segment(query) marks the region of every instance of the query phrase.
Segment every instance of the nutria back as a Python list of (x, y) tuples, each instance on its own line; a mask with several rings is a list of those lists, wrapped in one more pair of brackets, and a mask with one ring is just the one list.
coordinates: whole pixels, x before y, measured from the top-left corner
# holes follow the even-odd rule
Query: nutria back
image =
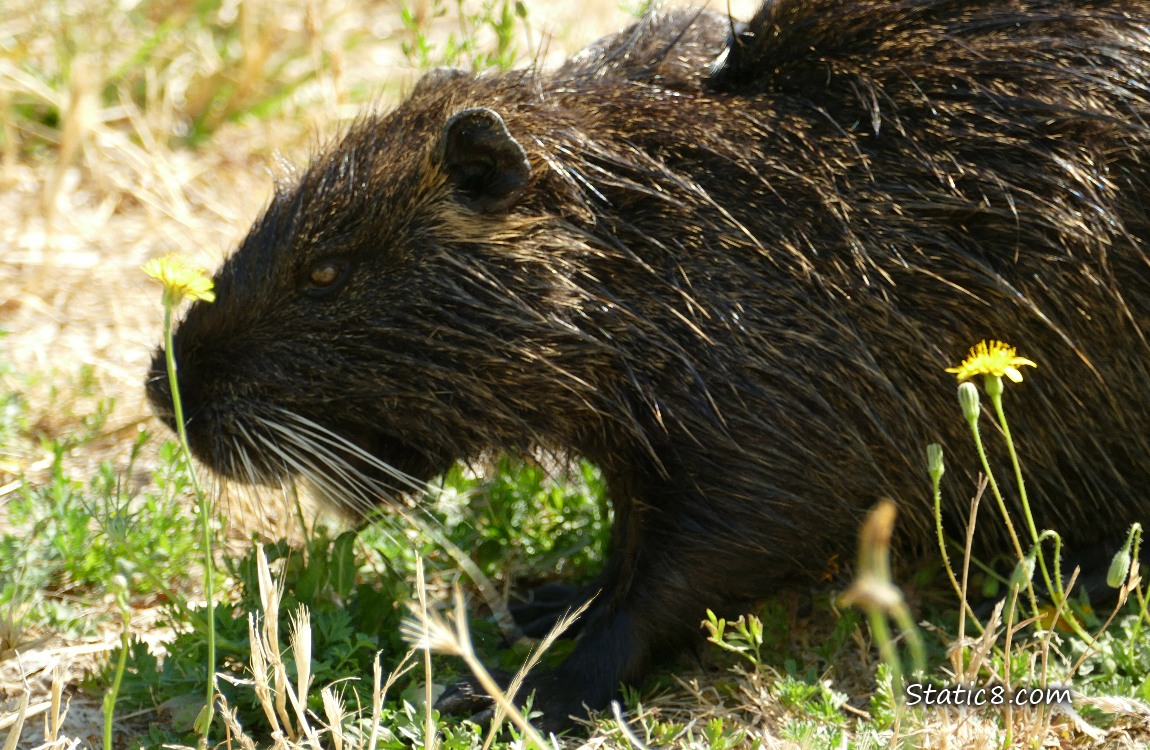
[[(496, 450), (558, 449), (594, 460), (606, 478), (617, 524), (596, 599), (572, 656), (535, 686), (548, 720), (606, 703), (617, 688), (693, 638), (705, 609), (727, 610), (816, 578), (833, 556), (850, 557), (861, 514), (880, 497), (898, 501), (903, 550), (930, 549), (932, 523), (923, 448), (940, 441), (948, 454), (947, 522), (961, 529), (977, 465), (945, 368), (983, 337), (1009, 340), (1040, 365), (1007, 395), (1039, 527), (1058, 528), (1071, 549), (1085, 552), (1116, 540), (1132, 520), (1150, 521), (1150, 345), (1150, 263), (1147, 256), (1150, 146), (1150, 2), (775, 0), (744, 25), (712, 12), (657, 14), (587, 49), (556, 71), (429, 75), (394, 112), (365, 116), (275, 199), (215, 277), (217, 302), (192, 306), (174, 339), (192, 448), (215, 471), (246, 482), (275, 482), (304, 474), (329, 498), (357, 509), (415, 487), (458, 461)], [(151, 377), (148, 390), (159, 414), (171, 415), (165, 378)], [(990, 522), (978, 525), (982, 551), (1009, 551)]]

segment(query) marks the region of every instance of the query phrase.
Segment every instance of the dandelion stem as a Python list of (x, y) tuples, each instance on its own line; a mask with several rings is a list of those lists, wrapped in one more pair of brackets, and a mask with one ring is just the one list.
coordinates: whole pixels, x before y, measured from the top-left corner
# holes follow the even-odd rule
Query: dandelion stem
[(112, 685), (104, 697), (103, 706), (103, 744), (104, 750), (113, 750), (113, 722), (115, 707), (125, 672), (130, 644), (130, 637), (131, 617), (126, 598), (125, 588), (121, 587), (116, 593), (116, 598), (122, 618), (120, 652), (114, 673)]
[[(1018, 496), (1033, 543), (1037, 546), (1037, 558), (1047, 592), (1057, 607), (1062, 607), (1066, 599), (1061, 573), (1061, 538), (1055, 531), (1038, 532), (1029, 503), (1020, 462), (1010, 430), (1002, 402), (1001, 379), (998, 386), (986, 388), (1002, 430), (1015, 475)], [(1094, 639), (1085, 630), (1074, 613), (1067, 608), (1063, 621), (1070, 625), (1071, 629), (1088, 643), (1093, 643)], [(1054, 576), (1052, 577), (1041, 547), (1042, 541), (1048, 537), (1054, 539)]]
[[(1018, 536), (1016, 532), (1003, 496), (991, 469), (978, 426), (977, 417), (968, 420), (981, 464), (986, 475), (988, 484), (997, 503), (1016, 553), (1018, 560), (1022, 560), (1025, 556)], [(1039, 615), (1036, 598), (1032, 584), (1028, 581), (1027, 588), (1033, 615), (1037, 619)]]
[[(1012, 464), (1016, 481), (1016, 487), (1027, 525), (1033, 543), (1039, 544), (1039, 536), (1029, 504), (1023, 474), (1002, 403), (1002, 387), (993, 388), (987, 388), (999, 423), (1003, 431), (1005, 441)], [(1043, 554), (1038, 554), (1038, 560), (1048, 593), (1055, 591)], [(1061, 583), (1059, 579), (1058, 596), (1062, 598)]]
[(164, 327), (166, 363), (178, 438), (186, 459), (188, 472), (198, 501), (204, 559), (204, 576), (208, 679), (207, 685), (205, 713), (197, 723), (201, 729), (200, 747), (209, 746), (209, 732), (214, 716), (214, 710), (216, 647), (214, 621), (214, 572), (212, 542), (210, 526), (211, 518), (211, 505), (202, 489), (191, 461), (191, 452), (186, 430), (178, 384), (177, 367), (174, 352), (174, 338), (172, 322), (172, 305), (165, 296), (164, 313)]

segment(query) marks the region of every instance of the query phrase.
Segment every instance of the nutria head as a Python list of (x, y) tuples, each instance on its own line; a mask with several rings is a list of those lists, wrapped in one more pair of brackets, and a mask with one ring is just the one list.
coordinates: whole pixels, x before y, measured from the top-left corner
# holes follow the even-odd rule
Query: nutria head
[[(226, 477), (269, 484), (299, 474), (357, 498), (405, 489), (446, 469), (452, 462), (492, 450), (553, 449), (630, 465), (635, 453), (653, 456), (639, 415), (656, 403), (640, 370), (671, 358), (688, 359), (654, 312), (628, 307), (615, 282), (621, 274), (638, 287), (665, 283), (662, 269), (648, 266), (618, 239), (630, 227), (601, 213), (611, 190), (621, 191), (620, 205), (682, 182), (676, 174), (661, 174), (643, 154), (612, 151), (587, 133), (624, 128), (628, 110), (662, 123), (662, 116), (628, 109), (636, 84), (653, 87), (650, 92), (700, 91), (732, 28), (728, 16), (704, 10), (648, 14), (635, 27), (594, 44), (546, 79), (535, 69), (488, 76), (443, 69), (427, 73), (400, 107), (388, 114), (363, 118), (291, 183), (281, 186), (242, 244), (215, 275), (217, 301), (192, 305), (174, 337), (190, 445), (198, 458)], [(157, 351), (148, 385), (149, 398), (160, 417), (172, 426), (171, 396)], [(668, 228), (683, 221), (673, 201), (665, 199)], [(635, 333), (659, 343), (627, 346)], [(668, 184), (648, 189), (649, 176)]]
[[(526, 150), (493, 108), (451, 106), (441, 91), (437, 97), (417, 97), (387, 117), (362, 119), (335, 147), (316, 160), (295, 184), (281, 188), (242, 244), (215, 275), (216, 302), (193, 304), (175, 334), (174, 346), (190, 443), (195, 455), (222, 475), (250, 482), (275, 482), (300, 473), (316, 481), (356, 486), (374, 473), (392, 492), (445, 470), (452, 462), (483, 450), (533, 443), (546, 419), (541, 410), (578, 407), (556, 404), (556, 393), (540, 393), (530, 372), (554, 366), (570, 330), (561, 321), (565, 301), (539, 264), (547, 261), (531, 248), (534, 220), (524, 206), (534, 178)], [(154, 408), (169, 425), (174, 424), (162, 350), (155, 357), (147, 391)], [(554, 392), (570, 392), (577, 376), (556, 370)]]

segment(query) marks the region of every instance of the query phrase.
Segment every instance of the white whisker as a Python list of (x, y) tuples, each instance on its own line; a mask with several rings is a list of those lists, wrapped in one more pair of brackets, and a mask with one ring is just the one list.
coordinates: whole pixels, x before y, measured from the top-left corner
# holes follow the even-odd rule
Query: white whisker
[(403, 472), (388, 464), (364, 449), (339, 435), (313, 421), (287, 410), (283, 410), (284, 414), (303, 427), (310, 429), (312, 435), (330, 445), (343, 450), (405, 484), (409, 489), (422, 492), (427, 489), (426, 482)]
[[(423, 503), (415, 502), (416, 498), (438, 494), (438, 488), (398, 469), (342, 436), (308, 418), (284, 409), (278, 409), (276, 419), (266, 415), (250, 415), (247, 421), (236, 424), (230, 455), (234, 456), (236, 474), (250, 486), (265, 482), (269, 469), (257, 466), (257, 455), (261, 464), (279, 464), (290, 475), (298, 476), (329, 504), (366, 517), (386, 501), (399, 517), (441, 546), (475, 582), (503, 628), (512, 636), (513, 626), (497, 589), (483, 574), (469, 557), (442, 533), (440, 519)], [(290, 507), (295, 484), (286, 477), (281, 484), (285, 503)], [(378, 472), (380, 476), (371, 476), (352, 462)], [(384, 531), (394, 541), (401, 541), (394, 532)], [(399, 500), (407, 500), (406, 507), (400, 507)]]

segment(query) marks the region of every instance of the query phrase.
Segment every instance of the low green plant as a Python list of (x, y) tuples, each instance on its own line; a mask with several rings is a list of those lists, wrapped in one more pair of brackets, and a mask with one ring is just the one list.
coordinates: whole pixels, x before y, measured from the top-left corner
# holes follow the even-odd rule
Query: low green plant
[[(249, 732), (267, 738), (270, 730), (256, 694), (245, 687), (252, 655), (247, 614), (264, 611), (255, 562), (260, 549), (275, 567), (285, 590), (274, 615), (282, 622), (292, 622), (301, 610), (309, 613), (311, 644), (310, 672), (319, 687), (347, 680), (350, 675), (370, 674), (374, 658), (395, 659), (405, 651), (398, 634), (403, 611), (398, 607), (408, 591), (407, 583), (395, 577), (364, 578), (359, 569), (372, 563), (365, 557), (371, 552), (359, 542), (357, 532), (349, 531), (333, 537), (322, 527), (318, 528), (304, 550), (295, 550), (285, 541), (254, 549), (238, 561), (226, 561), (236, 600), (214, 608), (214, 631), (218, 669), (224, 680), (217, 686), (221, 701), (239, 711)], [(192, 738), (188, 729), (203, 705), (203, 691), (207, 682), (204, 667), (208, 652), (208, 633), (204, 619), (173, 609), (169, 624), (179, 632), (166, 647), (167, 655), (160, 659), (140, 643), (131, 644), (121, 696), (120, 710), (153, 710), (163, 704), (169, 712), (174, 706), (181, 710), (165, 742), (185, 742)], [(349, 707), (371, 705), (370, 686), (360, 681), (346, 682), (342, 698)], [(308, 709), (322, 711), (319, 689), (306, 695)], [(276, 645), (286, 653), (291, 653), (287, 640)], [(111, 673), (101, 678), (106, 685), (116, 678)]]
[(790, 675), (785, 675), (775, 684), (774, 689), (783, 705), (797, 709), (822, 725), (844, 727), (847, 722), (840, 710), (847, 698), (844, 694), (834, 691), (826, 680), (819, 680), (809, 674), (806, 679), (800, 679)]
[(708, 608), (703, 626), (708, 632), (708, 640), (724, 650), (740, 655), (756, 667), (761, 664), (761, 654), (763, 643), (763, 624), (761, 619), (753, 615), (743, 615), (733, 622), (717, 617), (713, 611)]
[(738, 748), (755, 748), (760, 747), (747, 730), (738, 726), (730, 726), (737, 723), (716, 716), (703, 721), (685, 723), (677, 720), (661, 718), (657, 712), (643, 712), (641, 704), (628, 701), (628, 705), (634, 706), (638, 727), (615, 721), (606, 722), (613, 732), (627, 738), (615, 746), (623, 748), (673, 747), (685, 750), (734, 750)]
[[(362, 680), (347, 681), (348, 676), (369, 674), (376, 656), (385, 664), (397, 663), (405, 650), (399, 634), (418, 560), (425, 554), (437, 560), (438, 576), (456, 575), (454, 561), (425, 533), (412, 538), (408, 519), (382, 511), (381, 518), (357, 530), (334, 535), (324, 525), (316, 527), (303, 549), (294, 549), (285, 539), (262, 547), (284, 589), (276, 616), (286, 623), (302, 608), (309, 612), (312, 643), (309, 670), (317, 687), (306, 696), (307, 708), (320, 712), (320, 687), (342, 681), (342, 705), (349, 709), (371, 704), (370, 685)], [(516, 569), (529, 579), (549, 575), (556, 549), (570, 543), (567, 572), (586, 575), (595, 562), (606, 533), (601, 482), (597, 471), (587, 464), (568, 475), (550, 476), (532, 461), (504, 457), (490, 474), (477, 475), (459, 468), (451, 471), (436, 490), (440, 500), (431, 502), (422, 523), (434, 525), (445, 540), (469, 550), (477, 549), (483, 539), (503, 539), (519, 523), (539, 545), (492, 547), (482, 566), (493, 574), (503, 566)], [(120, 711), (182, 707), (181, 720), (189, 722), (201, 705), (207, 644), (203, 621), (173, 608), (169, 624), (179, 632), (161, 660), (138, 642), (131, 646), (120, 696)], [(246, 684), (246, 667), (252, 658), (244, 613), (263, 611), (258, 582), (255, 550), (238, 561), (226, 561), (234, 601), (216, 610), (217, 663), (224, 680), (217, 686), (223, 703), (238, 710), (250, 735), (265, 738), (270, 730), (258, 697)], [(525, 652), (501, 650), (502, 634), (490, 620), (472, 620), (480, 656), (487, 662), (501, 661), (513, 670), (522, 664)], [(450, 682), (468, 672), (461, 662), (445, 658), (436, 662), (435, 679)], [(387, 704), (387, 714), (402, 722), (405, 706)], [(176, 729), (164, 741), (185, 743), (192, 737)], [(406, 679), (399, 681), (400, 693), (413, 685)], [(277, 645), (284, 654), (291, 653), (286, 640)], [(110, 684), (115, 676), (109, 672), (99, 684)], [(523, 518), (538, 510), (528, 524)]]
[(492, 470), (478, 475), (459, 465), (445, 475), (431, 511), (451, 542), (468, 552), (484, 575), (534, 579), (559, 577), (577, 581), (590, 577), (602, 559), (612, 520), (602, 477), (595, 465), (582, 460), (566, 471), (550, 472), (531, 458), (503, 456), (495, 464)]
[[(745, 731), (737, 728), (731, 729), (725, 726), (726, 722), (721, 717), (714, 717), (704, 724), (702, 730), (697, 733), (697, 744), (711, 750), (733, 750), (744, 746), (747, 740)], [(695, 743), (696, 737), (688, 736), (688, 746)]]
[(1096, 695), (1122, 695), (1134, 697), (1150, 704), (1150, 656), (1150, 639), (1145, 638), (1145, 625), (1139, 612), (1117, 618), (1096, 640), (1095, 645), (1091, 646), (1080, 640), (1073, 639), (1065, 644), (1068, 657), (1081, 662), (1075, 672), (1075, 686), (1081, 691)]
[[(442, 42), (432, 41), (431, 24), (448, 15), (449, 5), (445, 0), (432, 0), (429, 12), (418, 12), (416, 3), (404, 2), (401, 7), (401, 19), (409, 38), (402, 42), (401, 48), (409, 63), (418, 70), (426, 70), (436, 67), (457, 67), (465, 63), (473, 70), (495, 69), (509, 70), (517, 60), (516, 27), (522, 23), (529, 37), (530, 28), (527, 24), (527, 9), (525, 3), (518, 0), (484, 0), (476, 11), (468, 10), (464, 0), (454, 0), (455, 12), (459, 27), (458, 32), (449, 32)], [(493, 38), (492, 44), (482, 44), (478, 40), (486, 34)]]
[(98, 596), (116, 574), (124, 577), (126, 596), (136, 600), (154, 597), (157, 590), (182, 588), (188, 580), (189, 562), (198, 553), (198, 540), (187, 531), (180, 502), (182, 472), (169, 448), (160, 452), (163, 463), (154, 473), (155, 489), (133, 495), (119, 477), (129, 474), (149, 436), (142, 432), (132, 447), (127, 472), (119, 472), (111, 462), (100, 463), (95, 476), (86, 482), (73, 478), (66, 469), (66, 447), (57, 441), (46, 446), (53, 458), (47, 482), (35, 483), (26, 480), (7, 502), (7, 528), (0, 538), (0, 606), (24, 610), (29, 619), (58, 628), (89, 627), (93, 624), (75, 614), (68, 602)]

